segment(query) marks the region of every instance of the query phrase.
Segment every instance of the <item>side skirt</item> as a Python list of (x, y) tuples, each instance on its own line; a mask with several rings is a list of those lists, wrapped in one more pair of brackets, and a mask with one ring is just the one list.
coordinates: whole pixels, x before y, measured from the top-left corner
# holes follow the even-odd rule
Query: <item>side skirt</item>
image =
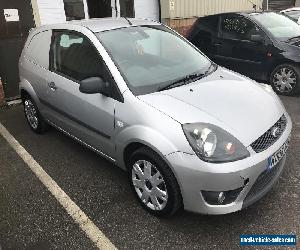
[(47, 123), (48, 123), (55, 128), (71, 138), (93, 151), (99, 155), (105, 158), (113, 163), (116, 163), (116, 160), (109, 156), (105, 154), (101, 151), (86, 143), (75, 136), (69, 133), (63, 129), (52, 122), (48, 120), (47, 119)]

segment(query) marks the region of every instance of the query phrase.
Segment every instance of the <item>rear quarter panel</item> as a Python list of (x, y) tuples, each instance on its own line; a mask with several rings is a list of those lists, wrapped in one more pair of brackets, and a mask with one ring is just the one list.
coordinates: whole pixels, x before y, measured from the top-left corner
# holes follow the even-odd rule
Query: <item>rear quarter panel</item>
[[(19, 88), (20, 92), (25, 91), (30, 95), (38, 106), (41, 112), (43, 113), (43, 109), (39, 101), (39, 97), (41, 97), (46, 94), (45, 87), (47, 80), (48, 71), (49, 65), (49, 54), (51, 39), (51, 31), (44, 28), (39, 28), (34, 30), (30, 33), (26, 42), (19, 61), (19, 65), (20, 83)], [(32, 44), (34, 40), (36, 44)]]

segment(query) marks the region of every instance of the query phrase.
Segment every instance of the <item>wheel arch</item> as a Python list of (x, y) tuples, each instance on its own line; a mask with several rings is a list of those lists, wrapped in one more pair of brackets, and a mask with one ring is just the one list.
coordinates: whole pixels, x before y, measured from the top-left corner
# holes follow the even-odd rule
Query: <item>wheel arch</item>
[(30, 96), (30, 94), (24, 89), (20, 89), (20, 92), (21, 100), (24, 101), (24, 99), (26, 96)]
[(27, 95), (32, 98), (35, 102), (35, 103), (39, 105), (40, 104), (39, 99), (34, 89), (30, 83), (30, 82), (24, 79), (20, 82), (19, 90), (20, 96), (21, 94), (21, 98), (23, 98)]
[(123, 152), (122, 156), (124, 164), (126, 170), (128, 170), (128, 166), (131, 155), (137, 150), (144, 147), (150, 150), (156, 154), (164, 160), (170, 168), (174, 174), (175, 176), (174, 170), (167, 161), (165, 157), (155, 146), (148, 143), (144, 141), (138, 140), (134, 141), (132, 141), (125, 146)]
[(136, 150), (141, 147), (146, 147), (150, 149), (166, 161), (165, 156), (171, 153), (178, 151), (178, 149), (175, 144), (175, 142), (171, 140), (167, 137), (158, 131), (150, 127), (142, 125), (135, 125), (126, 128), (117, 135), (115, 139), (116, 147), (117, 165), (126, 170), (126, 164), (129, 156)]
[(128, 170), (129, 160), (131, 156), (134, 152), (140, 148), (145, 147), (150, 148), (144, 144), (140, 142), (132, 142), (128, 144), (124, 149), (123, 154), (123, 158), (124, 164), (127, 170)]

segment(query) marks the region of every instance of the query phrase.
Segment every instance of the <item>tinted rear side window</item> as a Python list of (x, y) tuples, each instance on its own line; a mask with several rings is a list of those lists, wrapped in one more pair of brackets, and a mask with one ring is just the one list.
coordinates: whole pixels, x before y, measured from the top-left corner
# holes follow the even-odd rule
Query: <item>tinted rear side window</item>
[(212, 35), (216, 35), (218, 31), (218, 23), (219, 17), (217, 16), (211, 16), (207, 17), (201, 18), (197, 20), (192, 31), (190, 35), (190, 39), (195, 39), (196, 36), (200, 34), (203, 34), (208, 35), (206, 34)]
[(207, 16), (209, 17), (200, 18), (194, 26), (194, 27), (188, 39), (195, 45), (199, 48), (204, 52), (209, 52), (210, 48), (211, 48), (212, 38), (216, 36), (217, 36), (219, 23), (219, 16)]

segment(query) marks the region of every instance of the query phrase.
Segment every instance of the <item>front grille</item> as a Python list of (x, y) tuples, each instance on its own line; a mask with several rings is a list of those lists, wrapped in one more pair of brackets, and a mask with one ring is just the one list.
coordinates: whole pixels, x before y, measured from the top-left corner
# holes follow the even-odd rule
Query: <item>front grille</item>
[(282, 160), (270, 170), (268, 169), (261, 173), (255, 182), (247, 195), (245, 199), (245, 203), (248, 200), (252, 199), (253, 197), (263, 191), (272, 180), (276, 177), (281, 165)]
[[(280, 137), (284, 131), (286, 127), (287, 123), (287, 120), (284, 114), (271, 128), (254, 142), (251, 145), (252, 149), (257, 153), (259, 153), (265, 150), (275, 143)], [(275, 131), (275, 136), (274, 134)]]

